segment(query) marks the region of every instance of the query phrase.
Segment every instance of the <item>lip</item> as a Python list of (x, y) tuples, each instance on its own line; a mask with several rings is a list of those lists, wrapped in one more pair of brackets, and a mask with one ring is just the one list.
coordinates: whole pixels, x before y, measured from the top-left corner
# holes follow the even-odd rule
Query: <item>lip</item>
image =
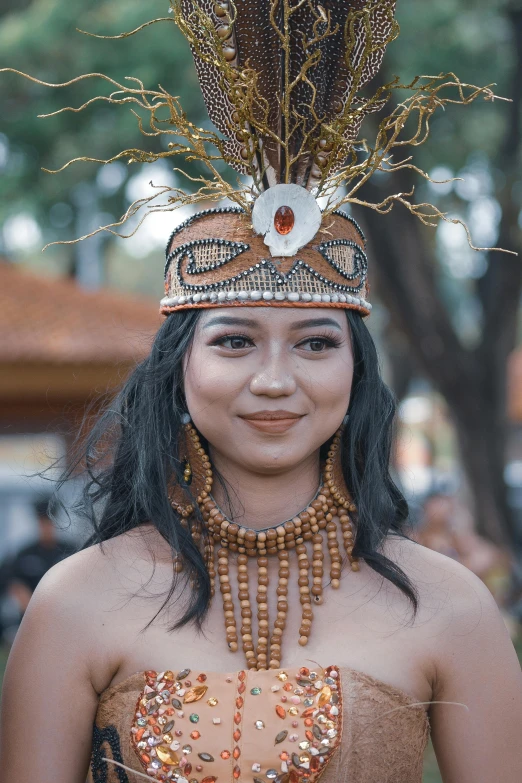
[(303, 418), (303, 414), (299, 414), (288, 411), (281, 410), (277, 411), (260, 411), (255, 413), (244, 415), (240, 417), (248, 424), (258, 430), (269, 433), (281, 433), (285, 432)]

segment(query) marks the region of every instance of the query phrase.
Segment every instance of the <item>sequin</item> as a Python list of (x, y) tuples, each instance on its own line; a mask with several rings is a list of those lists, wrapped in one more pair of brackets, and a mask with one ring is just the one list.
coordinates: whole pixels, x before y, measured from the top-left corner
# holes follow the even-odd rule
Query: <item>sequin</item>
[(318, 701), (318, 705), (320, 708), (326, 705), (330, 699), (332, 693), (330, 687), (326, 684), (322, 689), (319, 695)]
[(256, 686), (257, 687), (253, 687), (250, 692), (253, 695), (258, 695), (262, 692), (260, 687)]
[(275, 742), (274, 744), (278, 744), (284, 741), (288, 735), (288, 731), (287, 730), (283, 730), (276, 735)]
[(162, 763), (171, 766), (179, 764), (179, 758), (176, 753), (167, 746), (160, 745), (156, 748), (156, 752), (158, 757)]
[(198, 701), (203, 698), (209, 687), (205, 685), (201, 685), (191, 688), (186, 693), (183, 699), (183, 703), (190, 703)]
[(292, 229), (295, 222), (295, 218), (293, 210), (288, 206), (280, 206), (277, 210), (274, 217), (274, 225), (278, 233), (282, 235), (288, 234)]
[(199, 715), (195, 713), (192, 713), (189, 717), (190, 722), (195, 723), (197, 723), (199, 720)]
[(255, 722), (255, 727), (260, 730), (265, 728), (265, 724), (262, 720), (258, 720), (256, 721)]
[(218, 703), (218, 699), (215, 697), (211, 697), (207, 700), (207, 704), (212, 707), (216, 706)]

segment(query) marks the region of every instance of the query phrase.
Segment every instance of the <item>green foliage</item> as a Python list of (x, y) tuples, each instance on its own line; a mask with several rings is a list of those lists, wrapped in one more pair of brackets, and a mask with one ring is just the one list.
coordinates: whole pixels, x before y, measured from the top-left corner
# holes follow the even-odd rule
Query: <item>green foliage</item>
[[(70, 239), (78, 235), (78, 187), (89, 182), (97, 193), (97, 210), (119, 218), (128, 206), (124, 182), (111, 193), (95, 187), (98, 165), (81, 162), (56, 175), (42, 173), (41, 168), (56, 168), (81, 155), (106, 158), (127, 147), (144, 145), (158, 151), (159, 139), (142, 139), (129, 107), (97, 103), (80, 114), (69, 112), (41, 120), (36, 115), (55, 111), (64, 106), (77, 106), (98, 94), (108, 95), (110, 88), (100, 80), (88, 80), (63, 89), (45, 88), (13, 74), (0, 74), (0, 132), (9, 140), (10, 158), (0, 177), (0, 224), (11, 215), (26, 211), (36, 217), (45, 241)], [(5, 3), (0, 14), (0, 65), (19, 69), (46, 81), (62, 82), (86, 72), (102, 72), (120, 81), (129, 76), (138, 76), (148, 88), (160, 84), (179, 98), (192, 121), (209, 126), (189, 48), (173, 23), (155, 23), (127, 40), (103, 40), (76, 32), (76, 28), (103, 35), (116, 35), (130, 30), (155, 17), (168, 17), (169, 0), (128, 0), (124, 3), (102, 0), (86, 4), (78, 0), (37, 0), (21, 3)], [(478, 85), (496, 83), (495, 93), (509, 97), (514, 61), (514, 44), (507, 14), (514, 7), (513, 0), (439, 0), (435, 3), (399, 0), (397, 15), (401, 28), (400, 38), (389, 47), (385, 60), (386, 76), (397, 73), (405, 84), (415, 75), (455, 71), (461, 79)], [(466, 108), (451, 107), (433, 120), (430, 140), (416, 151), (418, 164), (428, 171), (443, 164), (456, 174), (471, 160), (481, 159), (492, 173), (494, 191), (504, 182), (500, 149), (509, 112), (509, 103), (480, 101)], [(453, 192), (435, 203), (465, 215), (468, 204)], [(53, 221), (53, 204), (70, 204), (72, 220)], [(420, 181), (416, 193), (417, 198), (438, 199)], [(522, 201), (522, 177), (512, 196)], [(60, 252), (70, 261), (75, 250), (69, 247)], [(54, 248), (43, 257), (50, 262), (57, 252)], [(126, 178), (136, 172), (136, 166), (129, 166)], [(126, 252), (114, 241), (120, 255)]]

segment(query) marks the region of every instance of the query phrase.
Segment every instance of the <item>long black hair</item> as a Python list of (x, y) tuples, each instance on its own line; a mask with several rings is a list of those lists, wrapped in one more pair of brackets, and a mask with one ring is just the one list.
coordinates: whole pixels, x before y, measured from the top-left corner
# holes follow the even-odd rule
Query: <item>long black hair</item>
[[(185, 567), (183, 572), (193, 585), (186, 610), (173, 626), (173, 630), (193, 621), (200, 629), (210, 602), (210, 580), (202, 555), (169, 500), (169, 485), (182, 479), (182, 464), (177, 448), (184, 410), (183, 377), (183, 358), (190, 348), (200, 310), (171, 313), (158, 331), (149, 355), (131, 374), (116, 397), (107, 406), (82, 444), (67, 474), (76, 473), (79, 465), (84, 465), (88, 477), (75, 510), (90, 522), (93, 531), (85, 545), (99, 544), (145, 524), (152, 524), (170, 546), (174, 556), (181, 556)], [(419, 605), (416, 589), (402, 569), (379, 550), (390, 531), (403, 537), (408, 514), (408, 504), (390, 476), (389, 468), (393, 421), (396, 407), (393, 395), (381, 379), (377, 354), (373, 341), (361, 317), (354, 311), (346, 310), (351, 331), (354, 357), (354, 374), (349, 411), (349, 424), (344, 431), (341, 446), (344, 477), (357, 508), (357, 530), (354, 556), (364, 559), (373, 570), (398, 587), (411, 602), (414, 618)], [(173, 580), (161, 608), (150, 622), (167, 606), (175, 590), (177, 577), (173, 568)]]

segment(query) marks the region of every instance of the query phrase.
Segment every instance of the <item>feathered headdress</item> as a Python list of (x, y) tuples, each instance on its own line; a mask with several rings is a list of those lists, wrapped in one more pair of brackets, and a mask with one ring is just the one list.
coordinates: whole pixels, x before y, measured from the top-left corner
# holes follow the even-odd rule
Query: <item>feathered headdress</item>
[[(174, 20), (190, 44), (209, 116), (218, 132), (193, 125), (177, 100), (164, 89), (150, 90), (135, 78), (133, 88), (102, 77), (116, 88), (106, 100), (114, 104), (133, 103), (150, 114), (148, 131), (138, 115), (140, 129), (145, 136), (170, 135), (169, 149), (156, 153), (135, 149), (125, 150), (107, 161), (149, 162), (179, 155), (205, 165), (211, 176), (194, 178), (200, 189), (186, 194), (181, 188), (160, 188), (158, 193), (134, 203), (119, 222), (98, 230), (114, 230), (145, 205), (152, 211), (226, 198), (236, 205), (198, 212), (176, 228), (168, 242), (163, 313), (184, 308), (230, 305), (329, 306), (356, 308), (365, 316), (369, 311), (365, 240), (359, 225), (339, 208), (345, 204), (361, 204), (384, 213), (400, 202), (425, 223), (433, 225), (439, 218), (459, 224), (431, 204), (412, 204), (409, 194), (395, 193), (376, 205), (359, 198), (358, 191), (374, 172), (413, 168), (426, 179), (430, 178), (408, 157), (395, 160), (393, 151), (422, 144), (428, 135), (430, 119), (437, 108), (452, 103), (467, 104), (479, 97), (489, 100), (495, 98), (490, 86), (481, 88), (461, 83), (454, 74), (417, 78), (405, 86), (397, 79), (372, 89), (371, 82), (378, 72), (387, 45), (398, 35), (394, 0), (182, 0), (171, 0), (172, 17), (157, 19), (119, 37), (128, 37), (151, 23)], [(382, 109), (391, 94), (399, 89), (403, 96), (391, 113), (380, 121), (373, 145), (359, 136), (365, 116)], [(221, 159), (241, 175), (235, 189), (219, 172)], [(167, 192), (169, 205), (157, 207), (153, 200)], [(67, 83), (98, 76), (92, 73)]]

